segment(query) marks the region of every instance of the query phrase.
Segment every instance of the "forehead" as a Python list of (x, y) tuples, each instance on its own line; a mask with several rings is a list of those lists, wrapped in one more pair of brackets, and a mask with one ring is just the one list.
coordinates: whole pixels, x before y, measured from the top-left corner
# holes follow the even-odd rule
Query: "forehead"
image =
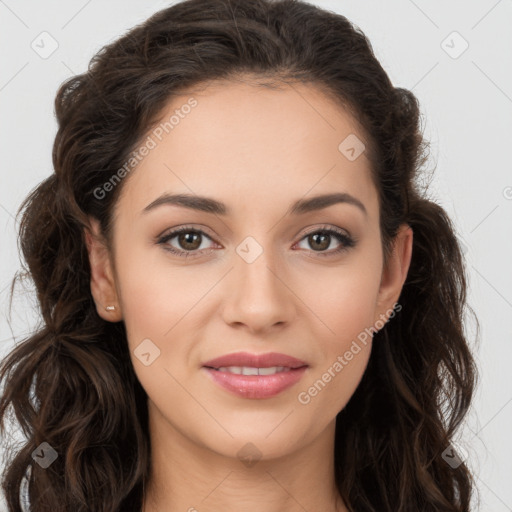
[(226, 202), (230, 200), (250, 201), (254, 207), (278, 201), (284, 204), (307, 194), (331, 192), (335, 189), (357, 195), (363, 201), (371, 202), (374, 192), (369, 161), (364, 150), (356, 159), (347, 158), (345, 141), (360, 143), (366, 139), (357, 121), (342, 107), (313, 85), (300, 84), (284, 85), (274, 88), (242, 82), (220, 81), (205, 84), (173, 97), (159, 115), (159, 120), (143, 137), (141, 143), (151, 147), (125, 181), (117, 209), (129, 204), (131, 210), (141, 211), (150, 201), (163, 192), (198, 194), (217, 197)]

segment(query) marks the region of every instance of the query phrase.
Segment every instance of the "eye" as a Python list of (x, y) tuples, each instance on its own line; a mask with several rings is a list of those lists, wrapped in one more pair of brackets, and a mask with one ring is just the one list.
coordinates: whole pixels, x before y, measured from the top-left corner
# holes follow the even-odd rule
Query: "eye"
[[(157, 239), (157, 243), (163, 246), (164, 249), (180, 257), (195, 257), (213, 251), (212, 247), (209, 248), (204, 246), (205, 239), (213, 241), (205, 232), (199, 229), (186, 226), (182, 226)], [(349, 249), (355, 246), (356, 241), (346, 233), (338, 228), (328, 227), (322, 227), (309, 232), (300, 240), (299, 244), (304, 241), (309, 244), (313, 252), (322, 257), (333, 256)], [(339, 246), (327, 252), (334, 239), (338, 242)], [(175, 245), (169, 243), (176, 238)]]
[[(314, 252), (323, 257), (336, 255), (355, 246), (355, 240), (338, 228), (330, 228), (326, 227), (311, 231), (302, 238), (301, 241), (305, 240), (313, 250)], [(339, 244), (338, 248), (328, 251), (325, 250), (333, 243), (333, 239), (337, 240)]]
[[(205, 250), (209, 253), (212, 249), (206, 249), (203, 245), (204, 238), (211, 239), (204, 231), (194, 228), (187, 227), (185, 226), (172, 231), (158, 239), (157, 243), (163, 245), (165, 250), (177, 255), (185, 257), (196, 256), (196, 252)], [(169, 243), (173, 238), (176, 238), (177, 247)]]

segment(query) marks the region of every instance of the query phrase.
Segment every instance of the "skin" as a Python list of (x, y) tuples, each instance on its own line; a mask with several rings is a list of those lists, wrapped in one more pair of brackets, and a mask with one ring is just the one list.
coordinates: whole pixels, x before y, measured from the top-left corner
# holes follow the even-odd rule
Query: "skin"
[[(271, 89), (244, 82), (214, 82), (192, 96), (199, 102), (125, 179), (115, 213), (112, 253), (107, 250), (94, 218), (86, 231), (91, 269), (91, 290), (100, 316), (109, 322), (125, 321), (133, 367), (148, 396), (151, 444), (151, 478), (146, 489), (145, 511), (243, 511), (291, 512), (312, 510), (348, 511), (335, 488), (333, 452), (336, 414), (346, 405), (362, 378), (371, 350), (371, 339), (309, 403), (303, 404), (297, 399), (347, 351), (359, 334), (389, 316), (404, 284), (411, 259), (413, 233), (408, 225), (401, 226), (389, 264), (383, 266), (377, 194), (365, 153), (351, 162), (337, 148), (350, 133), (365, 139), (353, 118), (314, 86), (304, 84)], [(309, 367), (300, 382), (271, 399), (240, 398), (218, 386), (200, 368), (207, 360), (240, 350), (255, 353), (280, 352), (307, 361)], [(143, 214), (142, 210), (165, 191), (211, 197), (226, 204), (232, 214), (223, 216), (165, 204)], [(195, 257), (184, 258), (167, 252), (155, 239), (182, 224), (205, 231)], [(285, 215), (290, 205), (297, 200), (331, 192), (347, 192), (363, 203), (368, 215), (347, 202), (299, 215)], [(342, 244), (333, 234), (321, 249), (306, 234), (334, 226), (358, 240), (355, 246), (336, 254), (332, 253)], [(264, 252), (249, 264), (235, 250), (248, 235), (255, 239)], [(133, 354), (138, 345), (148, 337), (161, 353), (148, 367)], [(249, 468), (236, 453), (249, 442), (257, 448), (259, 460)], [(174, 97), (163, 114), (167, 120), (192, 94)], [(176, 236), (166, 244), (187, 251)], [(116, 311), (104, 310), (110, 304), (116, 305)]]

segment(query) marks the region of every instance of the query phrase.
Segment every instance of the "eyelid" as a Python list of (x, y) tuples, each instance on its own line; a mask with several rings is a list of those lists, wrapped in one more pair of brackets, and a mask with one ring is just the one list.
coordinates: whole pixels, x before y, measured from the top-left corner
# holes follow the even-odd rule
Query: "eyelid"
[(168, 241), (175, 238), (175, 237), (184, 232), (193, 232), (198, 233), (212, 240), (215, 244), (219, 245), (214, 238), (214, 237), (207, 233), (205, 228), (199, 228), (195, 226), (187, 225), (180, 225), (165, 231), (156, 237), (156, 243), (163, 245), (165, 250), (180, 257), (199, 257), (211, 252), (215, 249), (211, 248), (198, 251), (188, 251), (177, 249), (171, 246), (166, 246)]
[[(335, 237), (341, 244), (339, 248), (326, 251), (307, 251), (313, 253), (317, 256), (324, 257), (335, 256), (353, 247), (357, 244), (358, 240), (350, 234), (347, 230), (331, 225), (316, 225), (306, 228), (308, 230), (303, 232), (293, 246), (297, 245), (301, 242), (308, 236), (315, 233), (322, 232), (334, 233)], [(165, 246), (168, 241), (174, 238), (183, 232), (194, 232), (205, 236), (217, 245), (221, 245), (205, 230), (209, 228), (204, 227), (198, 228), (197, 225), (181, 225), (166, 231), (156, 237), (156, 243)], [(180, 250), (170, 246), (163, 249), (180, 257), (200, 257), (210, 253), (216, 249), (210, 248), (206, 249), (191, 251)]]
[(326, 232), (335, 237), (340, 243), (340, 247), (326, 251), (317, 251), (309, 250), (308, 253), (314, 253), (314, 258), (318, 257), (323, 258), (334, 257), (355, 247), (358, 243), (358, 239), (351, 235), (347, 230), (331, 225), (324, 224), (320, 226), (316, 225), (307, 231), (302, 233), (298, 241), (294, 245), (294, 246), (298, 244), (307, 237), (312, 234), (317, 233)]
[(200, 232), (205, 234), (211, 238), (215, 237), (217, 235), (209, 234), (210, 230), (208, 227), (201, 224), (184, 224), (182, 225), (178, 225), (171, 228), (166, 229), (155, 237), (155, 239), (160, 239), (170, 234), (175, 234), (180, 231), (187, 229), (187, 230)]
[[(154, 238), (158, 240), (170, 234), (176, 235), (181, 231), (186, 229), (204, 234), (212, 239), (216, 238), (223, 238), (209, 233), (209, 228), (201, 224), (197, 224), (191, 225), (186, 224), (180, 225), (165, 230)], [(350, 233), (348, 230), (333, 225), (325, 224), (314, 224), (305, 228), (304, 228), (297, 233), (294, 238), (300, 236), (300, 240), (310, 234), (323, 230), (328, 231), (332, 230), (344, 235), (357, 241)]]
[(315, 233), (319, 231), (334, 231), (340, 234), (344, 235), (349, 238), (353, 238), (349, 232), (345, 229), (333, 225), (325, 224), (316, 224), (305, 228), (304, 227), (305, 231), (301, 231), (295, 236), (300, 236), (300, 240), (306, 236)]

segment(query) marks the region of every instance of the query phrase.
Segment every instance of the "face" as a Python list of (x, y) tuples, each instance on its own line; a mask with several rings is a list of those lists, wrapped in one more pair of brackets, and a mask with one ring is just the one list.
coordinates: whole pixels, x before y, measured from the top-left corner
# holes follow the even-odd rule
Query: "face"
[[(157, 127), (143, 138), (148, 151), (125, 181), (115, 212), (112, 255), (103, 259), (90, 237), (91, 287), (100, 315), (107, 320), (125, 322), (132, 361), (137, 376), (148, 395), (151, 421), (162, 430), (177, 432), (196, 445), (233, 458), (243, 446), (251, 442), (265, 459), (277, 458), (311, 443), (334, 423), (337, 413), (344, 408), (362, 378), (371, 350), (371, 336), (391, 314), (408, 271), (412, 238), (410, 229), (403, 230), (389, 266), (383, 267), (377, 192), (370, 175), (370, 164), (364, 151), (356, 158), (364, 138), (353, 119), (318, 90), (305, 84), (273, 90), (243, 83), (222, 82), (173, 99), (162, 116), (163, 123), (174, 116), (167, 128)], [(211, 360), (242, 352), (248, 357), (215, 362)], [(117, 304), (116, 313), (105, 312), (104, 305)], [(181, 203), (164, 196), (183, 195)], [(312, 201), (322, 195), (331, 199)]]

